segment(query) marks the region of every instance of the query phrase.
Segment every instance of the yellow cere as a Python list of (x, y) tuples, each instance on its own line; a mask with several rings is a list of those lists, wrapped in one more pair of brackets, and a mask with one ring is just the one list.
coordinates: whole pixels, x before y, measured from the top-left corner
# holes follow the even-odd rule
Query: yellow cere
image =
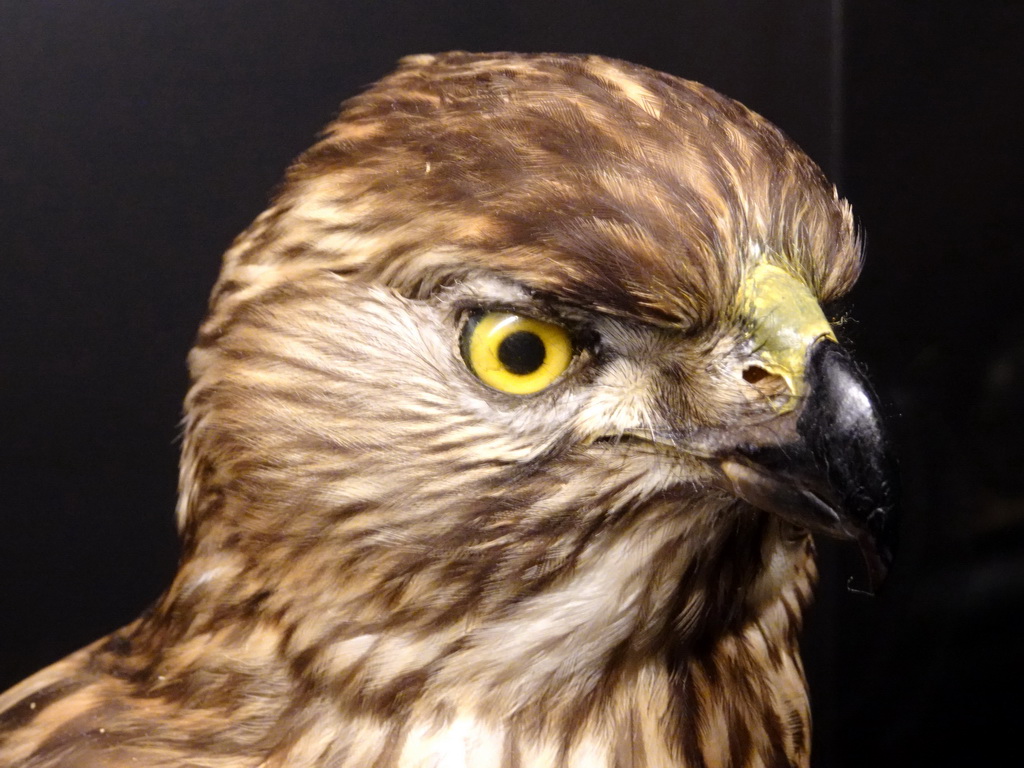
[(836, 339), (819, 304), (805, 283), (779, 267), (762, 262), (751, 271), (743, 287), (742, 298), (744, 312), (754, 323), (753, 339), (763, 367), (769, 372), (782, 377), (795, 397), (802, 395), (805, 387), (804, 370), (807, 353), (811, 345), (820, 338)]
[(573, 353), (572, 341), (567, 330), (556, 324), (510, 313), (488, 312), (466, 328), (467, 337), (463, 341), (463, 353), (470, 368), (485, 384), (503, 392), (519, 395), (535, 393), (547, 387), (563, 373), (571, 362)]

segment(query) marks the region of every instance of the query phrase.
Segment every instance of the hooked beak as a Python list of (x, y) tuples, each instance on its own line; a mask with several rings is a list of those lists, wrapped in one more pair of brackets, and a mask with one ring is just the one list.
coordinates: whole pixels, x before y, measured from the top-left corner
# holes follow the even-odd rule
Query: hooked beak
[(835, 537), (858, 541), (865, 559), (872, 590), (881, 584), (892, 562), (895, 543), (896, 467), (871, 387), (847, 352), (838, 344), (816, 300), (804, 284), (781, 269), (764, 263), (753, 270), (745, 286), (743, 311), (752, 324), (758, 366), (783, 381), (791, 396), (789, 404), (776, 411), (768, 420), (718, 431), (707, 453), (718, 463), (725, 488), (748, 503), (801, 527)]
[(739, 442), (717, 453), (726, 488), (742, 499), (793, 524), (839, 538), (857, 540), (865, 560), (872, 589), (878, 589), (892, 563), (895, 540), (895, 465), (872, 390), (845, 350), (832, 340), (820, 339), (809, 349), (805, 375), (807, 392), (798, 408), (768, 423), (746, 430)]

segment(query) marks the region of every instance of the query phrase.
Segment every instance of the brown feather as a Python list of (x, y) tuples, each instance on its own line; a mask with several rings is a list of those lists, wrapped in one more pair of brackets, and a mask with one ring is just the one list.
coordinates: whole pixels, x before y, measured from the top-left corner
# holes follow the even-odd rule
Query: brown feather
[[(275, 201), (231, 247), (192, 355), (179, 510), (184, 555), (176, 580), (151, 613), (0, 696), (0, 765), (25, 768), (86, 766), (317, 767), (427, 765), (455, 747), (468, 750), (476, 766), (702, 766), (807, 765), (811, 726), (796, 638), (815, 574), (809, 538), (714, 489), (707, 465), (621, 436), (667, 418), (678, 429), (725, 425), (766, 407), (723, 372), (745, 342), (736, 299), (746, 272), (761, 260), (782, 265), (825, 302), (849, 289), (861, 264), (850, 212), (811, 161), (768, 121), (706, 87), (630, 64), (589, 56), (450, 53), (406, 58), (396, 72), (353, 99), (292, 169)], [(501, 305), (575, 325), (602, 340), (584, 349), (558, 386), (521, 400), (486, 389), (466, 370), (458, 351), (459, 316), (467, 307)]]

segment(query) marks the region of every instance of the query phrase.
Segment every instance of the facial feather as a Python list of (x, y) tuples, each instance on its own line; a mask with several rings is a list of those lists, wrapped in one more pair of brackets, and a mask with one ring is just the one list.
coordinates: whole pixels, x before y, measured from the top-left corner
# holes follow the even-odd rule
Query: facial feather
[[(178, 512), (184, 551), (177, 579), (151, 612), (104, 643), (55, 669), (82, 682), (70, 696), (104, 728), (74, 763), (55, 708), (0, 735), (0, 753), (25, 766), (122, 764), (227, 766), (496, 765), (549, 766), (806, 764), (810, 726), (796, 637), (815, 573), (808, 535), (728, 495), (692, 436), (774, 416), (771, 389), (745, 381), (753, 348), (739, 297), (745, 276), (758, 263), (778, 264), (824, 302), (847, 290), (861, 268), (850, 210), (808, 159), (765, 119), (703, 86), (622, 62), (585, 56), (454, 54), (407, 57), (396, 72), (353, 99), (290, 171), (276, 200), (231, 247), (192, 354)], [(502, 393), (476, 379), (460, 352), (467, 313), (494, 309), (519, 313), (570, 329), (574, 360), (553, 386), (526, 397)], [(683, 448), (664, 445), (670, 432)]]

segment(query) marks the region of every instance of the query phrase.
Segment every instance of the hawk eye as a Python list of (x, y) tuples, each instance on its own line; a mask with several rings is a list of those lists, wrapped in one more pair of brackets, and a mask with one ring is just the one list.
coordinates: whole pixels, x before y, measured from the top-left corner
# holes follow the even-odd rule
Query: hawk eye
[(547, 387), (564, 372), (572, 360), (573, 346), (569, 331), (560, 325), (511, 313), (488, 311), (471, 316), (462, 331), (461, 346), (462, 356), (472, 372), (486, 384), (495, 389), (512, 394), (523, 395), (537, 392)]

